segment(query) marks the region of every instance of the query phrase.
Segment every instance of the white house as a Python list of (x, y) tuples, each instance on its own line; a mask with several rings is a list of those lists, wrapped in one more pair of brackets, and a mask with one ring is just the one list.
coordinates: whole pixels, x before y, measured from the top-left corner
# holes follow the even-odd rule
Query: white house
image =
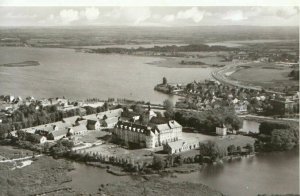
[(71, 127), (68, 129), (68, 133), (72, 135), (81, 135), (86, 133), (87, 132), (87, 128), (84, 124), (80, 124), (77, 126)]
[(55, 131), (52, 132), (47, 135), (47, 139), (52, 140), (59, 140), (67, 136), (67, 135), (69, 128), (65, 128)]
[(165, 153), (171, 154), (178, 153), (190, 150), (199, 148), (199, 141), (197, 140), (190, 141), (178, 140), (178, 141), (167, 143), (163, 145), (163, 149)]
[(100, 130), (101, 125), (100, 120), (96, 119), (95, 120), (91, 119), (88, 119), (87, 122), (87, 126), (88, 130)]
[(227, 134), (227, 129), (224, 125), (223, 127), (216, 127), (216, 134), (222, 136), (226, 136)]

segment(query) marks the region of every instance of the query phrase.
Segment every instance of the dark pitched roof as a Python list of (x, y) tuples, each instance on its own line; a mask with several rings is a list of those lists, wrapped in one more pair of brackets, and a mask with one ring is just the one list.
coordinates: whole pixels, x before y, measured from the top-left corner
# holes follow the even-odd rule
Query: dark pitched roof
[(88, 125), (95, 125), (98, 121), (99, 120), (94, 120), (88, 119), (87, 122)]
[(138, 132), (148, 135), (150, 135), (151, 132), (155, 132), (153, 131), (155, 130), (150, 127), (143, 125), (129, 122), (119, 121), (118, 122), (115, 127), (118, 128), (125, 130), (129, 130), (131, 131)]
[(158, 124), (163, 124), (168, 123), (168, 119), (164, 117), (152, 117), (150, 121), (149, 122), (149, 123)]

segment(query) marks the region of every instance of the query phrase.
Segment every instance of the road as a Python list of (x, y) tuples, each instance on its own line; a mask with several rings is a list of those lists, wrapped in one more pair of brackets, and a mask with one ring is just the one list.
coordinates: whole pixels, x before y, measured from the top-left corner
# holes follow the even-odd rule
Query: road
[[(224, 67), (211, 72), (211, 76), (216, 80), (220, 82), (228, 85), (235, 86), (239, 88), (242, 88), (252, 90), (261, 91), (263, 88), (260, 86), (247, 85), (242, 83), (243, 82), (239, 81), (232, 80), (227, 77), (226, 77), (225, 73), (229, 72), (233, 70), (236, 70), (237, 67), (243, 65), (252, 64), (256, 62), (249, 62), (247, 63), (229, 64)], [(281, 92), (279, 92), (268, 90), (264, 90), (268, 93), (281, 94), (285, 94)]]
[[(30, 159), (34, 156), (27, 156), (25, 157), (13, 159), (1, 160), (0, 163), (4, 163), (13, 162), (25, 160)], [(43, 155), (35, 155), (35, 157), (39, 157)]]
[(291, 118), (278, 118), (274, 119), (273, 117), (264, 116), (260, 116), (248, 114), (246, 115), (239, 115), (239, 117), (246, 118), (261, 120), (275, 120), (286, 121), (299, 122), (299, 119)]
[[(257, 86), (253, 86), (241, 84), (241, 82), (233, 80), (231, 80), (227, 77), (225, 76), (225, 72), (226, 73), (233, 69), (236, 69), (237, 66), (249, 64), (250, 63), (240, 63), (238, 64), (232, 64), (226, 65), (226, 66), (211, 72), (211, 76), (215, 79), (222, 83), (229, 85), (235, 86), (241, 88), (256, 90), (260, 91), (261, 89), (262, 91), (262, 87)], [(251, 63), (253, 63), (252, 61)]]

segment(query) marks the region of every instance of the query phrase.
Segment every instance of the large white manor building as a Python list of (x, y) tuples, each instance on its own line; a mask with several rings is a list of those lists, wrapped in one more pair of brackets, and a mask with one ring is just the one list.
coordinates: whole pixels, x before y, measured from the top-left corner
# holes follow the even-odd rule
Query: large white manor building
[(156, 125), (152, 127), (136, 124), (135, 123), (119, 121), (115, 127), (112, 131), (112, 135), (114, 140), (137, 145), (140, 147), (153, 148), (171, 142), (177, 141), (182, 138), (182, 126), (174, 120), (170, 120), (168, 123)]

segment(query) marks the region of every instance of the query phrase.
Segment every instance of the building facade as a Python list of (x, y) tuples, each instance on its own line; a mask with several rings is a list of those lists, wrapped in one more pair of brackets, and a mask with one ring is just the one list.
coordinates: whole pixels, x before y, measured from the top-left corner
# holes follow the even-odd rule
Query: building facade
[(163, 145), (163, 151), (169, 154), (173, 154), (182, 152), (190, 150), (199, 148), (200, 143), (199, 142), (198, 140), (190, 141), (179, 140), (177, 141), (168, 143)]
[(100, 120), (96, 119), (95, 120), (89, 119), (87, 121), (87, 126), (88, 130), (100, 130), (100, 129), (101, 123), (100, 125)]
[(113, 139), (116, 141), (123, 142), (126, 144), (134, 144), (140, 147), (145, 148), (153, 148), (171, 142), (181, 139), (182, 131), (182, 126), (175, 121), (172, 120), (165, 124), (157, 125), (151, 127), (128, 122), (119, 121), (116, 125), (112, 132)]
[(227, 134), (227, 129), (224, 125), (223, 127), (216, 127), (216, 134), (222, 136), (226, 136)]

